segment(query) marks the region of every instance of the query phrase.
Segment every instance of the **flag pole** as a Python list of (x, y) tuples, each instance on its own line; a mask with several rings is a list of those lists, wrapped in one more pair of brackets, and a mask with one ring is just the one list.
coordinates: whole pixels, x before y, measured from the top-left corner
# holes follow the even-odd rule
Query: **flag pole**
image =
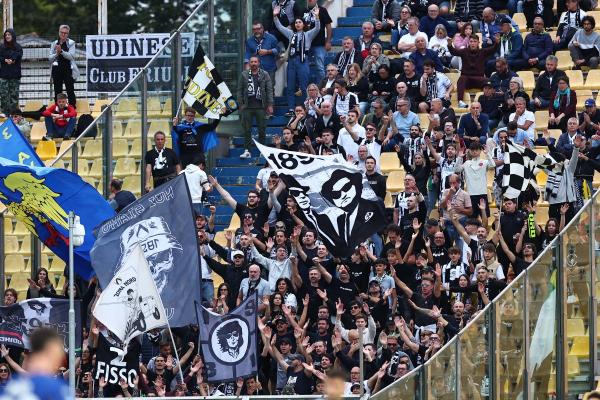
[(172, 331), (171, 330), (170, 325), (167, 321), (167, 326), (173, 347), (174, 352), (178, 362), (179, 370), (179, 375), (183, 384), (184, 380), (182, 369), (181, 361), (178, 353), (177, 348)]
[(68, 216), (69, 228), (69, 306), (68, 316), (69, 324), (69, 352), (68, 356), (69, 366), (69, 385), (70, 393), (73, 398), (75, 397), (75, 321), (74, 298), (74, 246), (73, 239), (74, 237), (75, 215), (74, 211), (70, 211)]

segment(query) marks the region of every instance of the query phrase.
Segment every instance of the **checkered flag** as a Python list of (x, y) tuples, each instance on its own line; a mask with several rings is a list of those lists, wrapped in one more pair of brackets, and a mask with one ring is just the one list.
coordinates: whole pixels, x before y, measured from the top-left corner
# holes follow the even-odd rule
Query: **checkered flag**
[(538, 172), (542, 169), (554, 174), (558, 175), (562, 174), (564, 163), (558, 160), (550, 154), (544, 155), (538, 154), (530, 149), (507, 140), (504, 155), (503, 181), (504, 197), (515, 199), (520, 197), (530, 186), (537, 187), (535, 177)]
[(189, 69), (187, 78), (183, 88), (182, 99), (186, 105), (194, 108), (201, 117), (212, 119), (219, 119), (223, 116), (226, 116), (237, 110), (237, 104), (226, 84), (212, 63), (205, 54), (200, 44), (199, 44)]

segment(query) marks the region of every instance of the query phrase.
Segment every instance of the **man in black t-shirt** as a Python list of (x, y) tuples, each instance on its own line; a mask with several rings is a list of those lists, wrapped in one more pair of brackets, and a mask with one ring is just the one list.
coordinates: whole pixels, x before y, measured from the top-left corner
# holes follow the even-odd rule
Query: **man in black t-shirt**
[(422, 97), (420, 91), (420, 84), (421, 76), (416, 71), (414, 62), (411, 60), (405, 60), (403, 64), (403, 71), (405, 72), (399, 75), (396, 80), (398, 82), (402, 82), (406, 83), (407, 87), (407, 91), (406, 95), (411, 99), (411, 103), (420, 101)]
[(248, 193), (246, 205), (238, 203), (218, 182), (216, 178), (209, 174), (208, 178), (209, 182), (219, 193), (229, 206), (233, 208), (242, 221), (245, 214), (249, 213), (254, 215), (254, 225), (261, 228), (267, 220), (270, 210), (267, 203), (261, 203), (259, 200), (259, 193), (255, 190), (250, 190)]
[[(316, 37), (313, 39), (309, 53), (311, 59), (311, 77), (310, 82), (318, 84), (325, 75), (325, 58), (327, 51), (331, 51), (332, 25), (331, 27), (332, 20), (326, 8), (317, 5), (317, 0), (307, 0), (307, 6), (297, 17), (302, 19), (305, 24), (305, 30), (309, 30), (315, 27), (315, 16), (312, 10), (318, 6), (319, 12), (320, 30)], [(314, 62), (314, 67), (312, 66)]]
[(147, 192), (152, 191), (152, 181), (154, 189), (175, 177), (180, 173), (181, 168), (178, 156), (172, 149), (165, 147), (166, 134), (161, 131), (154, 133), (154, 140), (155, 144), (154, 148), (148, 151), (145, 156), (146, 172), (146, 181), (145, 188)]

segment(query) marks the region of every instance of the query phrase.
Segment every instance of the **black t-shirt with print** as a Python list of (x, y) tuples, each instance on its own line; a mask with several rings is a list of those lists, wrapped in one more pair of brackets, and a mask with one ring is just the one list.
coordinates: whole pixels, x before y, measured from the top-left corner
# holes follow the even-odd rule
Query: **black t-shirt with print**
[(161, 156), (155, 147), (146, 153), (145, 158), (146, 165), (151, 165), (153, 178), (160, 178), (176, 174), (176, 165), (179, 164), (179, 159), (176, 153), (171, 148), (163, 148)]
[[(325, 46), (325, 33), (326, 25), (330, 24), (333, 22), (326, 8), (319, 6), (319, 10), (320, 30), (319, 32), (312, 42), (311, 47), (320, 46)], [(315, 26), (315, 16), (311, 13), (312, 8), (305, 8), (297, 17), (302, 18), (305, 24), (305, 30), (307, 31), (311, 29)]]

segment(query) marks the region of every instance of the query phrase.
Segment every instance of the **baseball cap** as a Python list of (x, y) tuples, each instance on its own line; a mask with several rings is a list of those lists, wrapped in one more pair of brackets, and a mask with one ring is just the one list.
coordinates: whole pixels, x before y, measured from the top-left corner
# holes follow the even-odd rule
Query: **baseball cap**
[(596, 105), (595, 100), (591, 98), (590, 98), (586, 100), (585, 101), (585, 107), (592, 107)]
[(487, 81), (483, 84), (483, 88), (488, 87), (493, 87), (492, 83), (490, 82), (492, 81)]
[(502, 24), (509, 23), (507, 24), (512, 24), (512, 23), (511, 19), (505, 16), (506, 17), (501, 18), (500, 23)]
[(389, 316), (386, 322), (388, 326), (389, 325), (395, 325), (394, 317), (393, 316)]
[(285, 317), (281, 316), (277, 317), (272, 321), (276, 324), (281, 323), (285, 323), (287, 324), (288, 322)]
[(286, 227), (284, 222), (280, 221), (277, 221), (275, 225), (275, 229), (278, 230), (284, 230), (285, 232)]
[(427, 220), (425, 224), (427, 228), (428, 227), (432, 227), (440, 225), (439, 224), (438, 220), (430, 218), (430, 219)]
[(288, 358), (290, 362), (296, 360), (298, 360), (303, 363), (305, 362), (305, 360), (304, 356), (298, 353), (296, 353), (288, 356)]
[(232, 259), (239, 255), (240, 256), (244, 256), (244, 253), (240, 250), (236, 250), (238, 249), (231, 251), (231, 257)]
[(270, 174), (271, 177), (278, 177), (278, 173), (275, 171), (271, 171)]

